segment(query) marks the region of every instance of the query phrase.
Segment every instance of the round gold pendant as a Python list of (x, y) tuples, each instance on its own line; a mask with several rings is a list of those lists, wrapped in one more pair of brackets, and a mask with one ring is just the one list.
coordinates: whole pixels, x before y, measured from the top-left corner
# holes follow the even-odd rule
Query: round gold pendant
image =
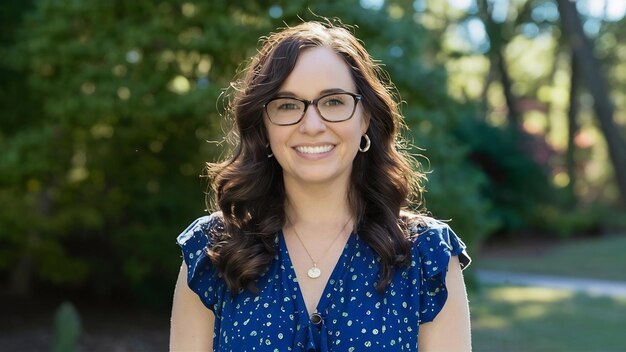
[(319, 268), (315, 267), (311, 267), (308, 271), (307, 273), (308, 277), (313, 279), (318, 278), (321, 274), (321, 272)]

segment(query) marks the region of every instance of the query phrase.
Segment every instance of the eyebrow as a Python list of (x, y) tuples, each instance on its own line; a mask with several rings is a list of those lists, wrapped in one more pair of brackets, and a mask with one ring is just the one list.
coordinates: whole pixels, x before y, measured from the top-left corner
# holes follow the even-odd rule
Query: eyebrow
[[(350, 92), (343, 89), (337, 88), (328, 88), (330, 89), (325, 89), (319, 92), (317, 96), (321, 96), (326, 94), (337, 93), (350, 93)], [(290, 91), (279, 91), (276, 95), (276, 96), (287, 97), (297, 97), (299, 96)]]

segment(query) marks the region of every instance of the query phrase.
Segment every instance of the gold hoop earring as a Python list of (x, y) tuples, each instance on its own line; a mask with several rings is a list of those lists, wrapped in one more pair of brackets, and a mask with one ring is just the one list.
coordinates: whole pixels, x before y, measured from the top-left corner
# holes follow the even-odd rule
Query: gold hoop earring
[(359, 144), (359, 151), (362, 152), (366, 152), (370, 149), (371, 143), (371, 141), (367, 134), (363, 134), (362, 138), (365, 138), (365, 146), (363, 147), (362, 148)]

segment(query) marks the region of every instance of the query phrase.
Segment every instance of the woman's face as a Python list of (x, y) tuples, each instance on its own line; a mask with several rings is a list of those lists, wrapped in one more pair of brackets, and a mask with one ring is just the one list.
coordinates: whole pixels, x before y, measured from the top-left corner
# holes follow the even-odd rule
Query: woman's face
[[(367, 131), (369, 121), (364, 114), (362, 104), (357, 101), (353, 116), (349, 120), (338, 122), (329, 122), (324, 120), (313, 105), (309, 105), (301, 121), (293, 125), (281, 126), (272, 123), (266, 114), (264, 121), (267, 130), (272, 153), (282, 168), (285, 183), (294, 183), (303, 186), (314, 184), (331, 184), (337, 182), (348, 182), (352, 168), (352, 164), (358, 150), (362, 135)], [(349, 68), (343, 59), (331, 49), (326, 47), (313, 47), (301, 52), (294, 68), (277, 93), (276, 97), (293, 97), (311, 101), (332, 92), (358, 93)], [(339, 99), (321, 100), (318, 106), (323, 113), (343, 104), (352, 104), (350, 96), (343, 95), (344, 100)], [(275, 114), (299, 108), (292, 104), (280, 104), (272, 107)]]

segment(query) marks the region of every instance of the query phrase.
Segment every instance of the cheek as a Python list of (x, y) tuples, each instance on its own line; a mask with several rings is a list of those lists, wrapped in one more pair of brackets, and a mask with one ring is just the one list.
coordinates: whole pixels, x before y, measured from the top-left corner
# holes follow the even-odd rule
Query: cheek
[(267, 135), (268, 153), (271, 152), (279, 163), (281, 165), (285, 157), (286, 151), (285, 149), (288, 143), (289, 133), (281, 128), (276, 128), (276, 126), (269, 126), (266, 131)]
[(363, 124), (358, 123), (360, 124), (355, 124), (351, 126), (348, 130), (345, 131), (344, 137), (345, 139), (350, 141), (349, 145), (351, 150), (355, 150), (355, 151), (359, 148), (363, 134), (362, 131)]
[(271, 145), (275, 145), (278, 133), (275, 131), (274, 126), (269, 123), (265, 119), (264, 123), (265, 129), (266, 143), (268, 143)]
[(282, 140), (284, 140), (283, 133), (280, 131), (276, 129), (272, 126), (266, 130), (267, 136), (267, 140), (272, 146), (276, 146), (281, 143)]

